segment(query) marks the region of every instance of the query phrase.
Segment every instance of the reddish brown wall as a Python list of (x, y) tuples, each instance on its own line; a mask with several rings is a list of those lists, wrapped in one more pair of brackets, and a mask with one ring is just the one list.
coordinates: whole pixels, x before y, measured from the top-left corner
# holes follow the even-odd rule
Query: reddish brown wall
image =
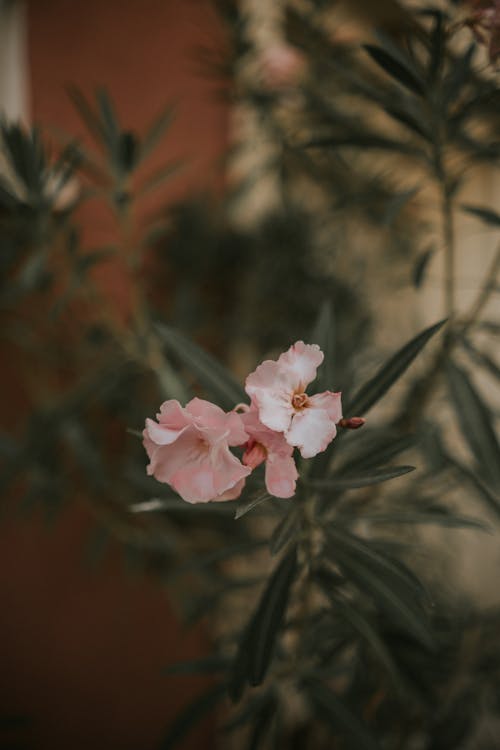
[[(85, 566), (81, 551), (91, 523), (85, 509), (74, 507), (64, 512), (54, 528), (47, 528), (38, 517), (0, 523), (0, 592), (2, 611), (0, 619), (0, 713), (20, 713), (32, 718), (32, 727), (26, 730), (27, 748), (39, 750), (100, 750), (147, 750), (153, 748), (169, 718), (187, 697), (193, 683), (162, 677), (161, 666), (207, 647), (200, 634), (185, 636), (176, 624), (165, 593), (151, 582), (125, 574), (117, 546), (94, 571)], [(28, 3), (28, 22), (32, 112), (34, 120), (84, 137), (84, 130), (63, 89), (67, 83), (75, 83), (88, 95), (96, 85), (104, 85), (112, 95), (125, 125), (140, 131), (171, 98), (177, 102), (177, 118), (159, 158), (187, 157), (186, 169), (164, 197), (173, 199), (197, 189), (219, 190), (221, 181), (217, 158), (226, 146), (227, 109), (215, 96), (214, 83), (201, 75), (195, 52), (199, 44), (223, 44), (222, 30), (207, 0), (34, 0)], [(99, 243), (107, 229), (90, 206), (81, 214), (88, 242)], [(211, 747), (204, 732), (191, 743), (193, 748)]]

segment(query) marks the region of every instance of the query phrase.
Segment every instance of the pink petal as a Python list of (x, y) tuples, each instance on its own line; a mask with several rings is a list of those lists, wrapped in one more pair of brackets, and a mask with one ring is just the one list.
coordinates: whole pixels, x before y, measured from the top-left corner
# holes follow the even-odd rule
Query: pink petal
[(234, 446), (242, 445), (248, 438), (243, 426), (240, 415), (235, 412), (226, 413), (221, 408), (210, 402), (197, 398), (193, 398), (186, 406), (186, 412), (194, 418), (195, 425), (200, 429), (210, 442), (215, 442), (220, 438), (225, 437), (229, 445)]
[(309, 408), (317, 408), (325, 410), (330, 418), (337, 424), (342, 418), (341, 392), (334, 393), (330, 391), (326, 391), (309, 397)]
[(315, 379), (318, 366), (323, 362), (324, 356), (317, 344), (308, 345), (301, 341), (298, 341), (286, 352), (279, 357), (278, 362), (279, 368), (284, 368), (293, 374), (294, 388), (301, 386), (303, 390), (311, 382)]
[(240, 496), (245, 484), (246, 478), (242, 478), (233, 488), (214, 498), (213, 498), (212, 502), (217, 502), (231, 500), (238, 498)]
[(265, 478), (266, 488), (271, 495), (282, 498), (288, 498), (294, 495), (296, 487), (296, 482), (298, 475), (294, 460), (291, 456), (282, 456), (275, 454), (269, 456), (266, 465)]
[(146, 427), (145, 431), (152, 442), (158, 445), (168, 445), (174, 442), (182, 433), (186, 428), (186, 427), (176, 430), (177, 429), (172, 429), (165, 425), (156, 423), (156, 422), (148, 418), (146, 421)]
[(306, 408), (301, 412), (296, 414), (292, 421), (292, 425), (285, 435), (287, 441), (290, 445), (298, 447), (301, 453), (304, 458), (310, 458), (325, 450), (328, 445), (336, 434), (336, 423), (330, 417), (326, 410), (314, 408)]
[(185, 410), (181, 406), (177, 400), (171, 399), (161, 404), (160, 411), (157, 415), (158, 423), (166, 425), (170, 428), (179, 430), (191, 423), (192, 420), (185, 414)]

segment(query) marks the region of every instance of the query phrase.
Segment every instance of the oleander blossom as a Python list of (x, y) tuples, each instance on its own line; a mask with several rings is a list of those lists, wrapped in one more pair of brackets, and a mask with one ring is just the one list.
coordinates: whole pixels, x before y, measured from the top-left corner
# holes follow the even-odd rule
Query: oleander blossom
[(168, 483), (188, 503), (201, 503), (234, 499), (240, 495), (251, 468), (242, 464), (228, 448), (245, 444), (248, 439), (241, 416), (235, 412), (226, 413), (216, 405), (198, 398), (193, 398), (184, 408), (175, 400), (168, 400), (161, 405), (156, 421), (147, 418), (143, 436), (143, 443), (150, 461), (146, 472), (161, 482)]
[(281, 498), (289, 498), (295, 494), (296, 482), (298, 474), (292, 454), (294, 449), (286, 440), (283, 434), (270, 429), (259, 420), (257, 408), (253, 405), (241, 415), (244, 427), (249, 437), (242, 459), (242, 463), (253, 469), (265, 461), (265, 482), (267, 491), (273, 496)]
[(297, 447), (304, 458), (311, 458), (325, 449), (335, 436), (337, 431), (336, 424), (342, 419), (341, 394), (328, 391), (311, 396), (306, 393), (307, 386), (315, 379), (317, 369), (323, 361), (324, 356), (318, 345), (308, 345), (299, 340), (279, 357), (277, 361), (266, 360), (252, 373), (247, 377), (245, 389), (257, 411), (260, 422), (272, 431), (283, 434), (286, 441), (290, 446)]

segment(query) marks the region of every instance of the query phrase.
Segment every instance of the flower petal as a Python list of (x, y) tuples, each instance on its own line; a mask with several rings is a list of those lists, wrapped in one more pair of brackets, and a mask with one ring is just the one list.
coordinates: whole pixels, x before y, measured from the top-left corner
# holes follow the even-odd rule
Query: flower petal
[(277, 454), (273, 454), (268, 457), (266, 464), (265, 477), (266, 488), (271, 495), (282, 498), (287, 498), (291, 497), (295, 494), (296, 482), (298, 475), (294, 460), (292, 456), (282, 456)]
[(317, 408), (325, 410), (336, 425), (342, 418), (341, 392), (337, 392), (325, 391), (325, 392), (318, 394), (309, 397), (309, 404), (310, 408)]
[(145, 432), (151, 441), (158, 445), (168, 445), (174, 442), (182, 433), (187, 427), (183, 427), (180, 429), (172, 429), (166, 425), (158, 423), (148, 418), (146, 421), (146, 427)]
[(326, 410), (315, 408), (307, 408), (301, 412), (296, 414), (292, 421), (292, 425), (285, 435), (287, 442), (291, 445), (299, 448), (301, 455), (305, 458), (309, 458), (313, 457), (326, 448), (336, 434), (336, 423), (330, 417)]
[(306, 344), (302, 341), (298, 341), (279, 357), (278, 364), (282, 370), (284, 368), (293, 374), (293, 379), (296, 387), (302, 386), (303, 390), (311, 382), (315, 379), (318, 366), (323, 362), (324, 356), (319, 346), (315, 344), (311, 345)]

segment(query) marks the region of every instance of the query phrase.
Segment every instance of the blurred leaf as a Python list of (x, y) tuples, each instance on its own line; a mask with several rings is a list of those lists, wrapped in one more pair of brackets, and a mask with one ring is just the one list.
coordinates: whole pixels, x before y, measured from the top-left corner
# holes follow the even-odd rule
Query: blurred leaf
[(321, 682), (312, 678), (302, 680), (301, 685), (314, 711), (319, 718), (331, 727), (333, 737), (337, 737), (339, 733), (355, 744), (351, 745), (358, 750), (380, 750), (380, 747), (361, 720), (353, 713), (346, 706), (331, 689)]
[(224, 672), (228, 667), (228, 660), (219, 656), (210, 656), (202, 658), (178, 662), (169, 665), (162, 670), (164, 675), (195, 674), (211, 674), (219, 672)]
[(425, 87), (421, 78), (413, 66), (410, 60), (406, 57), (402, 51), (396, 49), (395, 45), (391, 45), (390, 49), (383, 49), (378, 46), (370, 44), (362, 45), (366, 51), (379, 66), (394, 79), (399, 83), (416, 94), (421, 96), (425, 94)]
[(466, 372), (451, 361), (447, 364), (447, 375), (450, 392), (462, 433), (478, 463), (485, 478), (494, 487), (500, 486), (500, 447), (495, 432), (491, 410), (485, 404), (479, 394), (473, 386)]
[(500, 379), (500, 366), (486, 353), (478, 349), (471, 343), (469, 339), (464, 336), (460, 338), (461, 342), (473, 360), (485, 369), (489, 374), (498, 379)]
[(136, 196), (141, 197), (161, 186), (166, 182), (167, 182), (184, 166), (184, 162), (180, 160), (170, 162), (157, 170), (139, 185), (136, 191)]
[(387, 203), (384, 218), (384, 224), (391, 225), (404, 207), (419, 191), (420, 187), (417, 186), (408, 190), (398, 193)]
[(312, 332), (311, 337), (312, 343), (318, 344), (324, 355), (324, 360), (319, 370), (317, 381), (317, 391), (334, 390), (335, 378), (335, 323), (333, 306), (331, 300), (326, 300), (322, 306)]
[(433, 10), (432, 13), (434, 17), (434, 24), (430, 36), (430, 56), (428, 72), (429, 81), (432, 82), (436, 81), (444, 65), (446, 53), (446, 43), (443, 13), (439, 10)]
[(143, 137), (139, 145), (138, 156), (138, 160), (142, 161), (152, 153), (159, 143), (169, 128), (173, 121), (175, 115), (173, 106), (169, 104), (165, 109), (152, 124)]
[(328, 530), (328, 541), (326, 549), (329, 559), (338, 564), (348, 580), (373, 599), (382, 610), (426, 648), (432, 649), (434, 644), (428, 624), (426, 615), (420, 603), (423, 593), (422, 586), (400, 561), (395, 561), (370, 547), (369, 543), (361, 540), (343, 529), (338, 529), (330, 526)]
[(449, 454), (446, 454), (446, 458), (451, 465), (457, 469), (478, 492), (482, 499), (486, 502), (486, 506), (497, 516), (500, 517), (500, 495), (495, 493), (474, 471), (455, 458), (450, 456)]
[(223, 700), (228, 688), (225, 684), (216, 684), (200, 694), (179, 713), (171, 724), (166, 735), (159, 746), (159, 750), (170, 750), (178, 745), (181, 740)]
[(478, 218), (483, 222), (491, 226), (500, 227), (500, 215), (493, 210), (488, 208), (481, 207), (468, 204), (462, 204), (462, 209), (466, 212)]
[(330, 601), (332, 614), (335, 617), (339, 617), (352, 627), (366, 642), (373, 652), (375, 657), (384, 666), (395, 687), (401, 695), (406, 692), (406, 687), (403, 683), (402, 677), (388, 649), (380, 636), (369, 620), (345, 599), (335, 595), (336, 584), (335, 575), (331, 581), (331, 574), (329, 570), (323, 568), (315, 572), (315, 577), (320, 587)]
[(473, 528), (487, 532), (493, 531), (488, 524), (472, 517), (453, 513), (447, 509), (439, 508), (434, 509), (428, 508), (424, 511), (414, 511), (410, 510), (399, 513), (387, 513), (363, 514), (363, 520), (367, 521), (371, 524), (432, 524), (444, 527), (459, 528)]
[(297, 552), (295, 546), (283, 557), (270, 578), (258, 604), (257, 608), (251, 618), (240, 641), (233, 665), (230, 689), (230, 694), (234, 701), (240, 700), (246, 682), (253, 686), (257, 686), (263, 681), (273, 654), (275, 643), (285, 615), (291, 586), (295, 578), (297, 567)]
[(335, 490), (343, 490), (360, 488), (384, 482), (404, 475), (415, 470), (415, 466), (400, 466), (398, 467), (387, 467), (375, 469), (364, 474), (349, 476), (337, 476), (327, 479), (313, 479), (305, 481), (306, 485), (310, 486), (314, 489), (326, 490), (330, 489)]
[(434, 255), (436, 249), (432, 247), (423, 251), (417, 258), (413, 269), (412, 278), (413, 284), (417, 290), (421, 287), (425, 279), (425, 275), (430, 261)]
[(267, 491), (265, 491), (246, 499), (242, 499), (238, 500), (235, 516), (235, 520), (238, 520), (251, 510), (258, 506), (262, 503), (273, 498)]
[(295, 539), (300, 529), (297, 508), (295, 504), (290, 509), (273, 530), (270, 540), (270, 550), (272, 555), (276, 555), (291, 541)]
[(162, 324), (157, 324), (156, 328), (161, 337), (168, 347), (198, 379), (202, 385), (206, 387), (210, 394), (215, 397), (222, 408), (231, 409), (239, 403), (247, 401), (247, 396), (242, 386), (238, 383), (224, 366), (219, 363), (217, 359), (174, 329)]
[(374, 377), (363, 386), (354, 397), (351, 402), (344, 407), (344, 414), (361, 416), (369, 410), (389, 389), (393, 384), (405, 371), (433, 335), (442, 328), (447, 320), (442, 320), (420, 333), (403, 347), (380, 368)]
[(333, 148), (350, 147), (360, 149), (372, 149), (399, 153), (420, 158), (425, 157), (425, 152), (408, 143), (377, 134), (369, 133), (350, 133), (343, 135), (335, 135), (312, 138), (302, 145), (307, 148), (315, 147), (324, 148)]
[(400, 436), (388, 435), (384, 433), (379, 437), (368, 429), (362, 439), (358, 452), (348, 458), (348, 460), (339, 467), (338, 472), (340, 475), (353, 473), (353, 469), (360, 470), (378, 469), (389, 460), (408, 450), (415, 445), (416, 439), (415, 435), (406, 435)]
[(77, 87), (69, 85), (67, 88), (68, 95), (87, 128), (99, 145), (105, 145), (105, 133), (101, 122), (97, 114), (92, 108), (85, 97)]

